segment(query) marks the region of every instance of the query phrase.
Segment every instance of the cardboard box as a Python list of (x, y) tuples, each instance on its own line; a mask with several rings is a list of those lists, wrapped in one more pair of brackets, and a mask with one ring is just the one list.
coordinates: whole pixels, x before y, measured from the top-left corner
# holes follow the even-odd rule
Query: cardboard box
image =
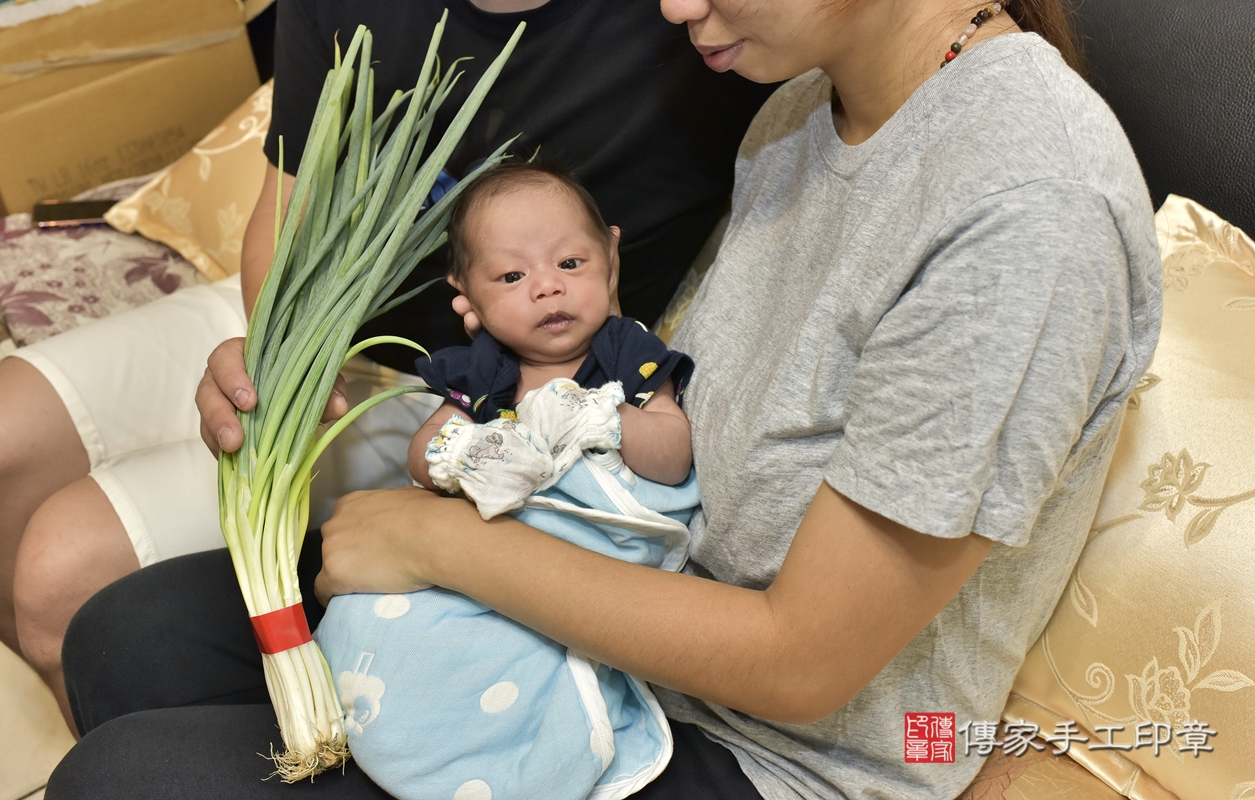
[[(96, 0), (89, 4), (27, 21), (13, 27), (0, 27), (0, 64), (10, 66), (30, 64), (46, 66), (80, 60), (113, 57), (123, 50), (167, 46), (176, 41), (209, 33), (233, 30), (243, 25), (242, 5), (234, 0)], [(29, 8), (38, 9), (49, 0), (36, 0)]]
[(17, 76), (0, 74), (0, 114), (114, 74), (142, 62), (143, 58), (113, 61), (50, 70), (34, 75)]
[(105, 0), (91, 5), (0, 30), (0, 214), (28, 210), (38, 199), (67, 197), (107, 181), (151, 172), (177, 159), (243, 101), (260, 84), (237, 0)]

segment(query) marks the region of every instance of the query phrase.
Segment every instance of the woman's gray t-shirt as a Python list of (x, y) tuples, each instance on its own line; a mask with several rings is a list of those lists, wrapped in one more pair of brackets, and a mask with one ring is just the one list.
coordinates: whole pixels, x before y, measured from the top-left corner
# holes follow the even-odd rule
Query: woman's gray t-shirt
[(958, 753), (955, 763), (905, 763), (904, 713), (953, 712), (957, 723), (998, 719), (1016, 671), (1052, 612), (1086, 538), (1118, 432), (1125, 400), (1150, 360), (1159, 329), (1161, 278), (1150, 200), (1133, 153), (1109, 108), (1040, 36), (1014, 33), (976, 45), (926, 82), (870, 140), (849, 147), (834, 133), (830, 82), (817, 70), (785, 84), (762, 109), (740, 147), (731, 221), (720, 252), (673, 344), (694, 357), (697, 369), (686, 395), (704, 511), (693, 523), (692, 569), (730, 584), (758, 588), (769, 586), (821, 481), (875, 512), (925, 534), (956, 538), (974, 532), (997, 543), (971, 579), (934, 620), (845, 707), (813, 726), (774, 723), (660, 689), (668, 716), (697, 724), (730, 747), (764, 798), (953, 798), (973, 779), (982, 759)]

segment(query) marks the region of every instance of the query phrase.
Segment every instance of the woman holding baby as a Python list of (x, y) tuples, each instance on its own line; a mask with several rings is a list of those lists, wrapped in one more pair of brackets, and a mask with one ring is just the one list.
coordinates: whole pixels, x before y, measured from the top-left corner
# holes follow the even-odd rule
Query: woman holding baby
[[(672, 766), (639, 797), (957, 797), (980, 767), (977, 757), (947, 765), (905, 762), (902, 714), (913, 711), (953, 712), (957, 722), (997, 719), (1024, 654), (1043, 628), (1081, 550), (1118, 432), (1125, 400), (1148, 363), (1158, 334), (1159, 268), (1149, 201), (1136, 161), (1113, 115), (1069, 65), (1077, 58), (1058, 0), (1014, 0), (982, 6), (951, 0), (662, 0), (665, 17), (682, 24), (709, 67), (765, 82), (788, 80), (762, 108), (740, 147), (730, 223), (721, 250), (671, 346), (697, 365), (683, 397), (703, 507), (693, 521), (689, 565), (681, 575), (643, 568), (579, 549), (506, 517), (484, 522), (469, 503), (416, 488), (345, 496), (325, 528), (317, 594), (408, 592), (426, 582), (460, 593), (603, 663), (651, 682), (677, 734)], [(48, 797), (76, 797), (115, 746), (138, 748), (140, 764), (109, 768), (120, 794), (142, 794), (155, 754), (211, 762), (239, 741), (217, 741), (196, 727), (210, 708), (147, 711), (102, 726), (69, 755), (49, 786)], [(237, 360), (218, 357), (203, 414), (211, 431), (234, 423), (229, 395), (247, 384)], [(185, 795), (250, 796), (256, 777), (211, 771)], [(338, 786), (338, 797), (379, 796), (361, 776)], [(195, 749), (159, 739), (182, 735)], [(227, 730), (231, 710), (212, 712)]]

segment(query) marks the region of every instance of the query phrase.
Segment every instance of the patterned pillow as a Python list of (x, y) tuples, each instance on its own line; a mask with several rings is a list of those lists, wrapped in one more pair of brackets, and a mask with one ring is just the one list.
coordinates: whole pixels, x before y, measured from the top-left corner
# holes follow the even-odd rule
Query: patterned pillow
[(137, 192), (114, 206), (105, 216), (111, 226), (126, 233), (137, 232), (147, 238), (170, 246), (213, 281), (239, 272), (242, 242), (245, 229), (260, 192), (267, 162), (262, 147), (270, 122), (273, 81), (263, 86), (177, 162), (163, 170)]
[[(1255, 242), (1190, 199), (1170, 196), (1156, 217), (1164, 268), (1164, 321), (1154, 362), (1132, 396), (1094, 526), (1066, 593), (1019, 675), (1003, 719), (1038, 724), (1046, 735), (1074, 720), (1090, 743), (1071, 746), (1069, 753), (1125, 796), (1221, 800), (1255, 798), (1255, 506)], [(1109, 739), (1123, 749), (1092, 749)]]

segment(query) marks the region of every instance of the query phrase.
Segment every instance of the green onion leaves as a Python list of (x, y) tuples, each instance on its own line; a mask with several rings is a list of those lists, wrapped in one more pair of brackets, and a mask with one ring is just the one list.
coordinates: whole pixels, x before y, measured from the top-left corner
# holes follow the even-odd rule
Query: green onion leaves
[[(471, 181), (503, 158), (509, 141), (429, 208), (424, 206), (437, 179), (524, 30), (521, 24), (428, 153), (434, 119), (458, 80), (457, 62), (441, 77), (437, 51), (445, 23), (443, 16), (427, 48), (417, 85), (408, 92), (396, 92), (377, 118), (373, 113), (372, 36), (360, 26), (342, 55), (337, 42), (335, 66), (326, 78), (287, 208), (277, 207), (274, 257), (253, 309), (245, 342), (245, 366), (259, 394), (255, 409), (239, 414), (246, 436), (241, 450), (219, 456), (220, 523), (251, 618), (301, 603), (295, 566), (307, 525), (312, 464), (335, 436), (372, 405), (419, 387), (399, 387), (372, 397), (319, 436), (320, 420), (343, 362), (380, 339), (423, 349), (399, 337), (380, 337), (350, 348), (351, 339), (364, 321), (405, 301), (431, 283), (391, 300), (412, 268), (443, 243), (452, 204)], [(262, 658), (287, 752), (274, 756), (283, 779), (294, 782), (340, 764), (348, 757), (343, 714), (332, 675), (313, 641)]]

